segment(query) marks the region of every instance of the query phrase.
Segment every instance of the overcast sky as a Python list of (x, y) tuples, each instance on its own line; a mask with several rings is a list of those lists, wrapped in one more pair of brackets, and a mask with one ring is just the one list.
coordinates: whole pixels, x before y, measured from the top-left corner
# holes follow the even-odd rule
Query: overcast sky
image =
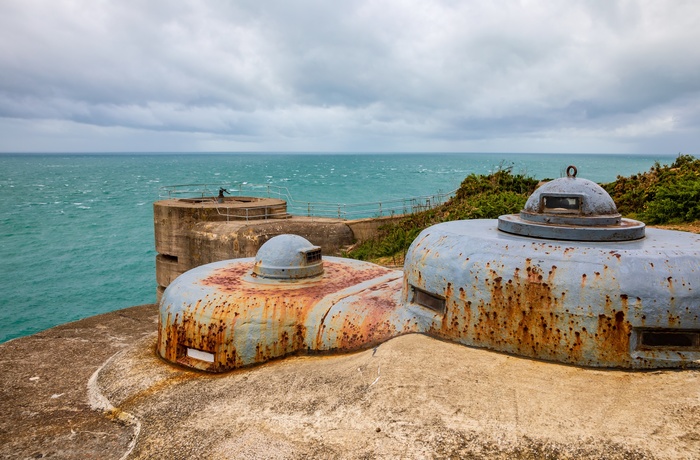
[(271, 151), (370, 152), (405, 151), (483, 152), (700, 153), (700, 0), (581, 1), (333, 0), (211, 0), (0, 0), (0, 152)]

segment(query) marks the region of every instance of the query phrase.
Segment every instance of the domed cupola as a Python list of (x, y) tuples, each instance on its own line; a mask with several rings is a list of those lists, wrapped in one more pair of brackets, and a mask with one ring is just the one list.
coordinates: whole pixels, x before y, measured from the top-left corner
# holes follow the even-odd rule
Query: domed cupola
[(567, 177), (551, 181), (538, 188), (529, 198), (519, 215), (501, 215), (498, 220), (498, 229), (505, 232), (523, 236), (561, 240), (584, 241), (625, 241), (643, 238), (645, 234), (645, 224), (637, 221), (622, 218), (609, 194), (599, 185), (589, 180), (576, 177), (577, 169), (571, 165), (567, 169)]
[(253, 268), (253, 277), (257, 277), (282, 281), (304, 279), (318, 276), (324, 273), (323, 262), (320, 247), (312, 245), (309, 241), (302, 237), (290, 234), (273, 237), (261, 246), (256, 255)]

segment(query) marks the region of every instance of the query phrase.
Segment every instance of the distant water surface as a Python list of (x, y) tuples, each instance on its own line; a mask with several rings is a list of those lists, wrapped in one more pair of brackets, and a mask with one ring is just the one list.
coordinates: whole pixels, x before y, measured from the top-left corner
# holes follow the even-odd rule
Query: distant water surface
[(457, 188), (469, 173), (486, 174), (500, 167), (509, 167), (539, 179), (561, 177), (569, 163), (578, 166), (579, 176), (599, 182), (610, 182), (618, 176), (646, 171), (657, 161), (665, 165), (675, 160), (675, 155), (435, 154), (176, 154), (104, 155), (0, 155), (0, 307), (0, 342), (26, 335), (66, 322), (155, 300), (155, 257), (151, 203), (159, 199), (160, 186), (197, 183), (226, 184), (242, 181), (286, 187), (296, 202), (363, 203), (448, 192)]

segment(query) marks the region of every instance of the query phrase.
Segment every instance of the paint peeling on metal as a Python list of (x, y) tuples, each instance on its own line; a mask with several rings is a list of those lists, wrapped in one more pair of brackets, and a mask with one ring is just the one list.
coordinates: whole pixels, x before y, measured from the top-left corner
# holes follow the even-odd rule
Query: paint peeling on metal
[[(428, 333), (448, 340), (535, 358), (591, 366), (636, 368), (698, 365), (700, 349), (679, 350), (671, 364), (666, 350), (639, 352), (633, 339), (633, 329), (642, 327), (678, 330), (700, 330), (698, 315), (700, 311), (700, 237), (691, 234), (651, 229), (645, 240), (620, 244), (625, 249), (611, 249), (612, 243), (575, 243), (543, 242), (491, 231), (494, 221), (464, 221), (441, 224), (432, 228), (432, 234), (448, 233), (453, 241), (448, 247), (435, 237), (424, 238), (409, 250), (406, 260), (404, 290), (408, 290), (413, 286), (429, 292), (446, 293), (448, 309), (443, 320), (432, 325)], [(429, 250), (443, 255), (440, 261), (424, 256)], [(546, 248), (546, 257), (535, 256)], [(668, 247), (673, 247), (673, 257), (669, 257)], [(675, 279), (683, 279), (680, 290)], [(452, 286), (460, 286), (454, 296)], [(404, 303), (410, 299), (404, 293)]]
[[(182, 275), (166, 291), (161, 305), (159, 351), (165, 359), (198, 369), (217, 372), (262, 362), (274, 358), (302, 352), (319, 351), (350, 351), (377, 344), (403, 333), (419, 331), (417, 325), (425, 322), (423, 309), (401, 308), (399, 295), (402, 272), (363, 262), (325, 257), (323, 277), (307, 281), (260, 283), (251, 280), (254, 259), (242, 259), (204, 266)], [(189, 348), (214, 354), (214, 363), (193, 359), (186, 354)]]
[(199, 267), (178, 277), (164, 292), (160, 307), (158, 353), (167, 360), (202, 370), (221, 372), (299, 353), (351, 351), (371, 347), (404, 333), (421, 333), (445, 340), (533, 358), (587, 366), (633, 368), (700, 367), (700, 235), (648, 228), (642, 238), (622, 240), (606, 237), (596, 241), (568, 241), (529, 237), (499, 230), (503, 220), (470, 220), (438, 224), (422, 232), (407, 251), (403, 272), (356, 260), (331, 257), (304, 256), (305, 251), (318, 250), (301, 237), (285, 235), (271, 239), (260, 250), (259, 257), (220, 262)]
[[(451, 341), (534, 358), (590, 366), (640, 368), (696, 366), (700, 361), (700, 350), (637, 349), (635, 329), (700, 330), (700, 236), (650, 229), (645, 240), (626, 243), (623, 248), (611, 248), (612, 243), (582, 244), (531, 240), (495, 231), (493, 221), (477, 220), (440, 224), (423, 233), (408, 252), (404, 272), (359, 261), (328, 257), (324, 258), (324, 274), (319, 278), (289, 282), (257, 282), (250, 277), (254, 259), (241, 259), (202, 266), (178, 278), (166, 292), (161, 306), (159, 352), (165, 359), (199, 369), (220, 372), (296, 353), (350, 351), (370, 347), (396, 336), (416, 332)], [(445, 298), (445, 310), (442, 314), (414, 303), (411, 292), (414, 287)], [(214, 363), (189, 358), (187, 348), (214, 354)], [(665, 249), (673, 241), (673, 250)]]

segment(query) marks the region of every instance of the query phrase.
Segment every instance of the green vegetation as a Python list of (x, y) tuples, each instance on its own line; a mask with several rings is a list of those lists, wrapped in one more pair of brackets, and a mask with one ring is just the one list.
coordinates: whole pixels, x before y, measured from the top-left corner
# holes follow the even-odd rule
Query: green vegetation
[(362, 260), (370, 260), (386, 264), (401, 264), (405, 253), (411, 243), (423, 229), (441, 222), (464, 219), (495, 218), (503, 214), (517, 213), (522, 209), (528, 197), (535, 189), (539, 181), (521, 174), (512, 174), (512, 168), (500, 168), (495, 172), (486, 176), (471, 174), (465, 178), (455, 196), (444, 204), (430, 210), (404, 217), (380, 227), (377, 238), (363, 243), (348, 252), (346, 256)]
[(679, 155), (673, 164), (661, 166), (658, 162), (647, 172), (626, 177), (618, 176), (615, 182), (602, 185), (617, 204), (619, 212), (625, 216), (637, 219), (649, 224), (675, 224), (692, 222), (700, 219), (700, 161), (690, 155)]
[[(406, 252), (411, 243), (422, 230), (437, 223), (461, 219), (496, 218), (500, 215), (516, 213), (522, 209), (528, 197), (535, 189), (539, 181), (521, 174), (512, 174), (512, 168), (501, 168), (489, 175), (472, 174), (465, 178), (453, 199), (438, 207), (398, 219), (381, 227), (376, 238), (360, 244), (344, 255), (348, 257), (391, 265), (402, 264)], [(602, 185), (616, 202), (619, 211), (624, 216), (640, 220), (648, 224), (677, 224), (700, 221), (700, 160), (688, 155), (679, 155), (671, 166), (656, 164), (647, 172), (626, 177), (618, 176), (616, 181)]]

